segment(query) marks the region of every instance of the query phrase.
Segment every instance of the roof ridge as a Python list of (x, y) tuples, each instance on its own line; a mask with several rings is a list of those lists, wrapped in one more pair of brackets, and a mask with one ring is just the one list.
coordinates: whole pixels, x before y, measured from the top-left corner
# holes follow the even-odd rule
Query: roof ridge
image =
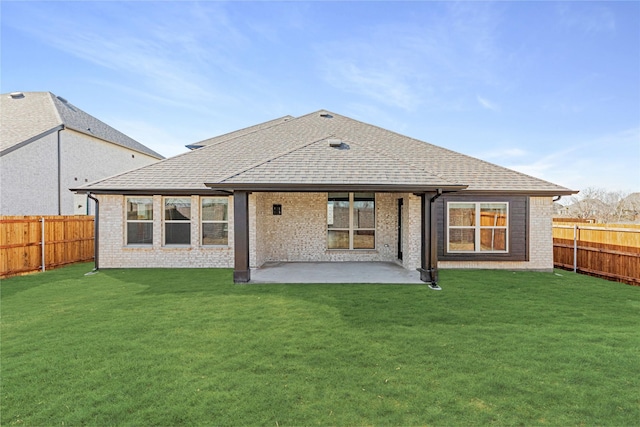
[(250, 170), (269, 162), (279, 158), (283, 157), (296, 151), (331, 137), (332, 135), (322, 137), (322, 138), (301, 144), (283, 152), (281, 152), (265, 160), (257, 162), (239, 171), (230, 174), (219, 179), (221, 183), (227, 180), (242, 174)]
[[(224, 142), (230, 141), (240, 137), (253, 134), (257, 132), (272, 128), (289, 122), (298, 118), (290, 115), (280, 117), (268, 121), (254, 125), (248, 126), (244, 128), (224, 133), (224, 134), (208, 138), (195, 142), (186, 146), (187, 148), (191, 146), (198, 146), (202, 148), (209, 146), (214, 146)], [(258, 128), (252, 131), (232, 137), (224, 139), (225, 136), (233, 134), (251, 128), (260, 126), (270, 122), (276, 121), (280, 119), (280, 123), (275, 123), (271, 125), (264, 128)], [(204, 142), (215, 138), (222, 138), (222, 140), (209, 144), (198, 145)]]
[(58, 124), (66, 127), (66, 125), (62, 119), (62, 117), (55, 102), (53, 98), (56, 97), (57, 99), (57, 96), (51, 92), (46, 92), (49, 96), (48, 98), (53, 108), (54, 113), (58, 120)]

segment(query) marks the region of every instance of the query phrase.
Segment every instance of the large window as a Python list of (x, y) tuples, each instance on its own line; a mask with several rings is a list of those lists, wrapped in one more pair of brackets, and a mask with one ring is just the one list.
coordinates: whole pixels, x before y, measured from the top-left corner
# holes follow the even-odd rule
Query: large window
[(228, 245), (228, 198), (224, 197), (203, 197), (201, 200), (201, 241), (202, 245)]
[(459, 252), (463, 253), (470, 252), (508, 252), (508, 203), (504, 202), (496, 203), (484, 203), (450, 202), (448, 206), (448, 231), (447, 250), (452, 253)]
[(375, 249), (375, 193), (329, 193), (327, 209), (328, 236), (328, 249)]
[(189, 245), (191, 241), (191, 200), (189, 197), (183, 198), (178, 198), (166, 197), (164, 201), (164, 245)]
[(134, 197), (126, 197), (126, 241), (127, 245), (153, 245), (153, 202), (152, 198)]

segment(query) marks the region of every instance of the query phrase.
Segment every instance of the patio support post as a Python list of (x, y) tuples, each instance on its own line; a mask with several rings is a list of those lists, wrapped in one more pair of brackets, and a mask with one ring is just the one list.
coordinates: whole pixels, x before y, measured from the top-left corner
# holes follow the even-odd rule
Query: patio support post
[(234, 274), (233, 272), (234, 283), (246, 283), (250, 281), (249, 250), (249, 221), (248, 198), (249, 193), (246, 191), (234, 191)]
[(421, 225), (421, 258), (420, 279), (425, 282), (429, 283), (430, 288), (439, 290), (438, 282), (437, 253), (437, 215), (435, 207), (435, 201), (442, 193), (441, 189), (434, 193), (426, 193), (420, 195), (421, 199), (422, 222)]

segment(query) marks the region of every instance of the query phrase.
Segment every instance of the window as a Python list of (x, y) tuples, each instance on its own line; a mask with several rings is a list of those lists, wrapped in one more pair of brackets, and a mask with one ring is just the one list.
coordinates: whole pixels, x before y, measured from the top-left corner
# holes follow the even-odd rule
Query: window
[(188, 197), (184, 198), (164, 198), (164, 245), (189, 245), (191, 241), (190, 236), (191, 229), (190, 225), (191, 215), (191, 199)]
[(201, 245), (228, 245), (228, 198), (224, 197), (203, 197), (201, 200)]
[(327, 237), (328, 241), (328, 249), (375, 249), (375, 193), (328, 193), (327, 215), (328, 231)]
[(449, 202), (448, 207), (448, 235), (447, 248), (448, 252), (508, 252), (508, 203), (469, 203)]
[(126, 245), (153, 245), (153, 202), (152, 198), (133, 197), (128, 197), (126, 200)]

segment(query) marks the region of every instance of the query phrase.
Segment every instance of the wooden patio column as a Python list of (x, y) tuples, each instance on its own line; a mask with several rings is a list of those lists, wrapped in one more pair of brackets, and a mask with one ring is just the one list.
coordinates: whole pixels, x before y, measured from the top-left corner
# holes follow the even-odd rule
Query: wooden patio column
[(425, 193), (420, 195), (421, 199), (422, 222), (421, 223), (421, 258), (420, 279), (425, 282), (429, 283), (430, 288), (439, 290), (438, 282), (437, 253), (437, 214), (435, 208), (435, 201), (442, 193), (441, 189), (434, 193)]
[(248, 197), (249, 193), (246, 191), (234, 191), (234, 274), (233, 272), (234, 283), (246, 283), (250, 281), (249, 246), (249, 220)]

